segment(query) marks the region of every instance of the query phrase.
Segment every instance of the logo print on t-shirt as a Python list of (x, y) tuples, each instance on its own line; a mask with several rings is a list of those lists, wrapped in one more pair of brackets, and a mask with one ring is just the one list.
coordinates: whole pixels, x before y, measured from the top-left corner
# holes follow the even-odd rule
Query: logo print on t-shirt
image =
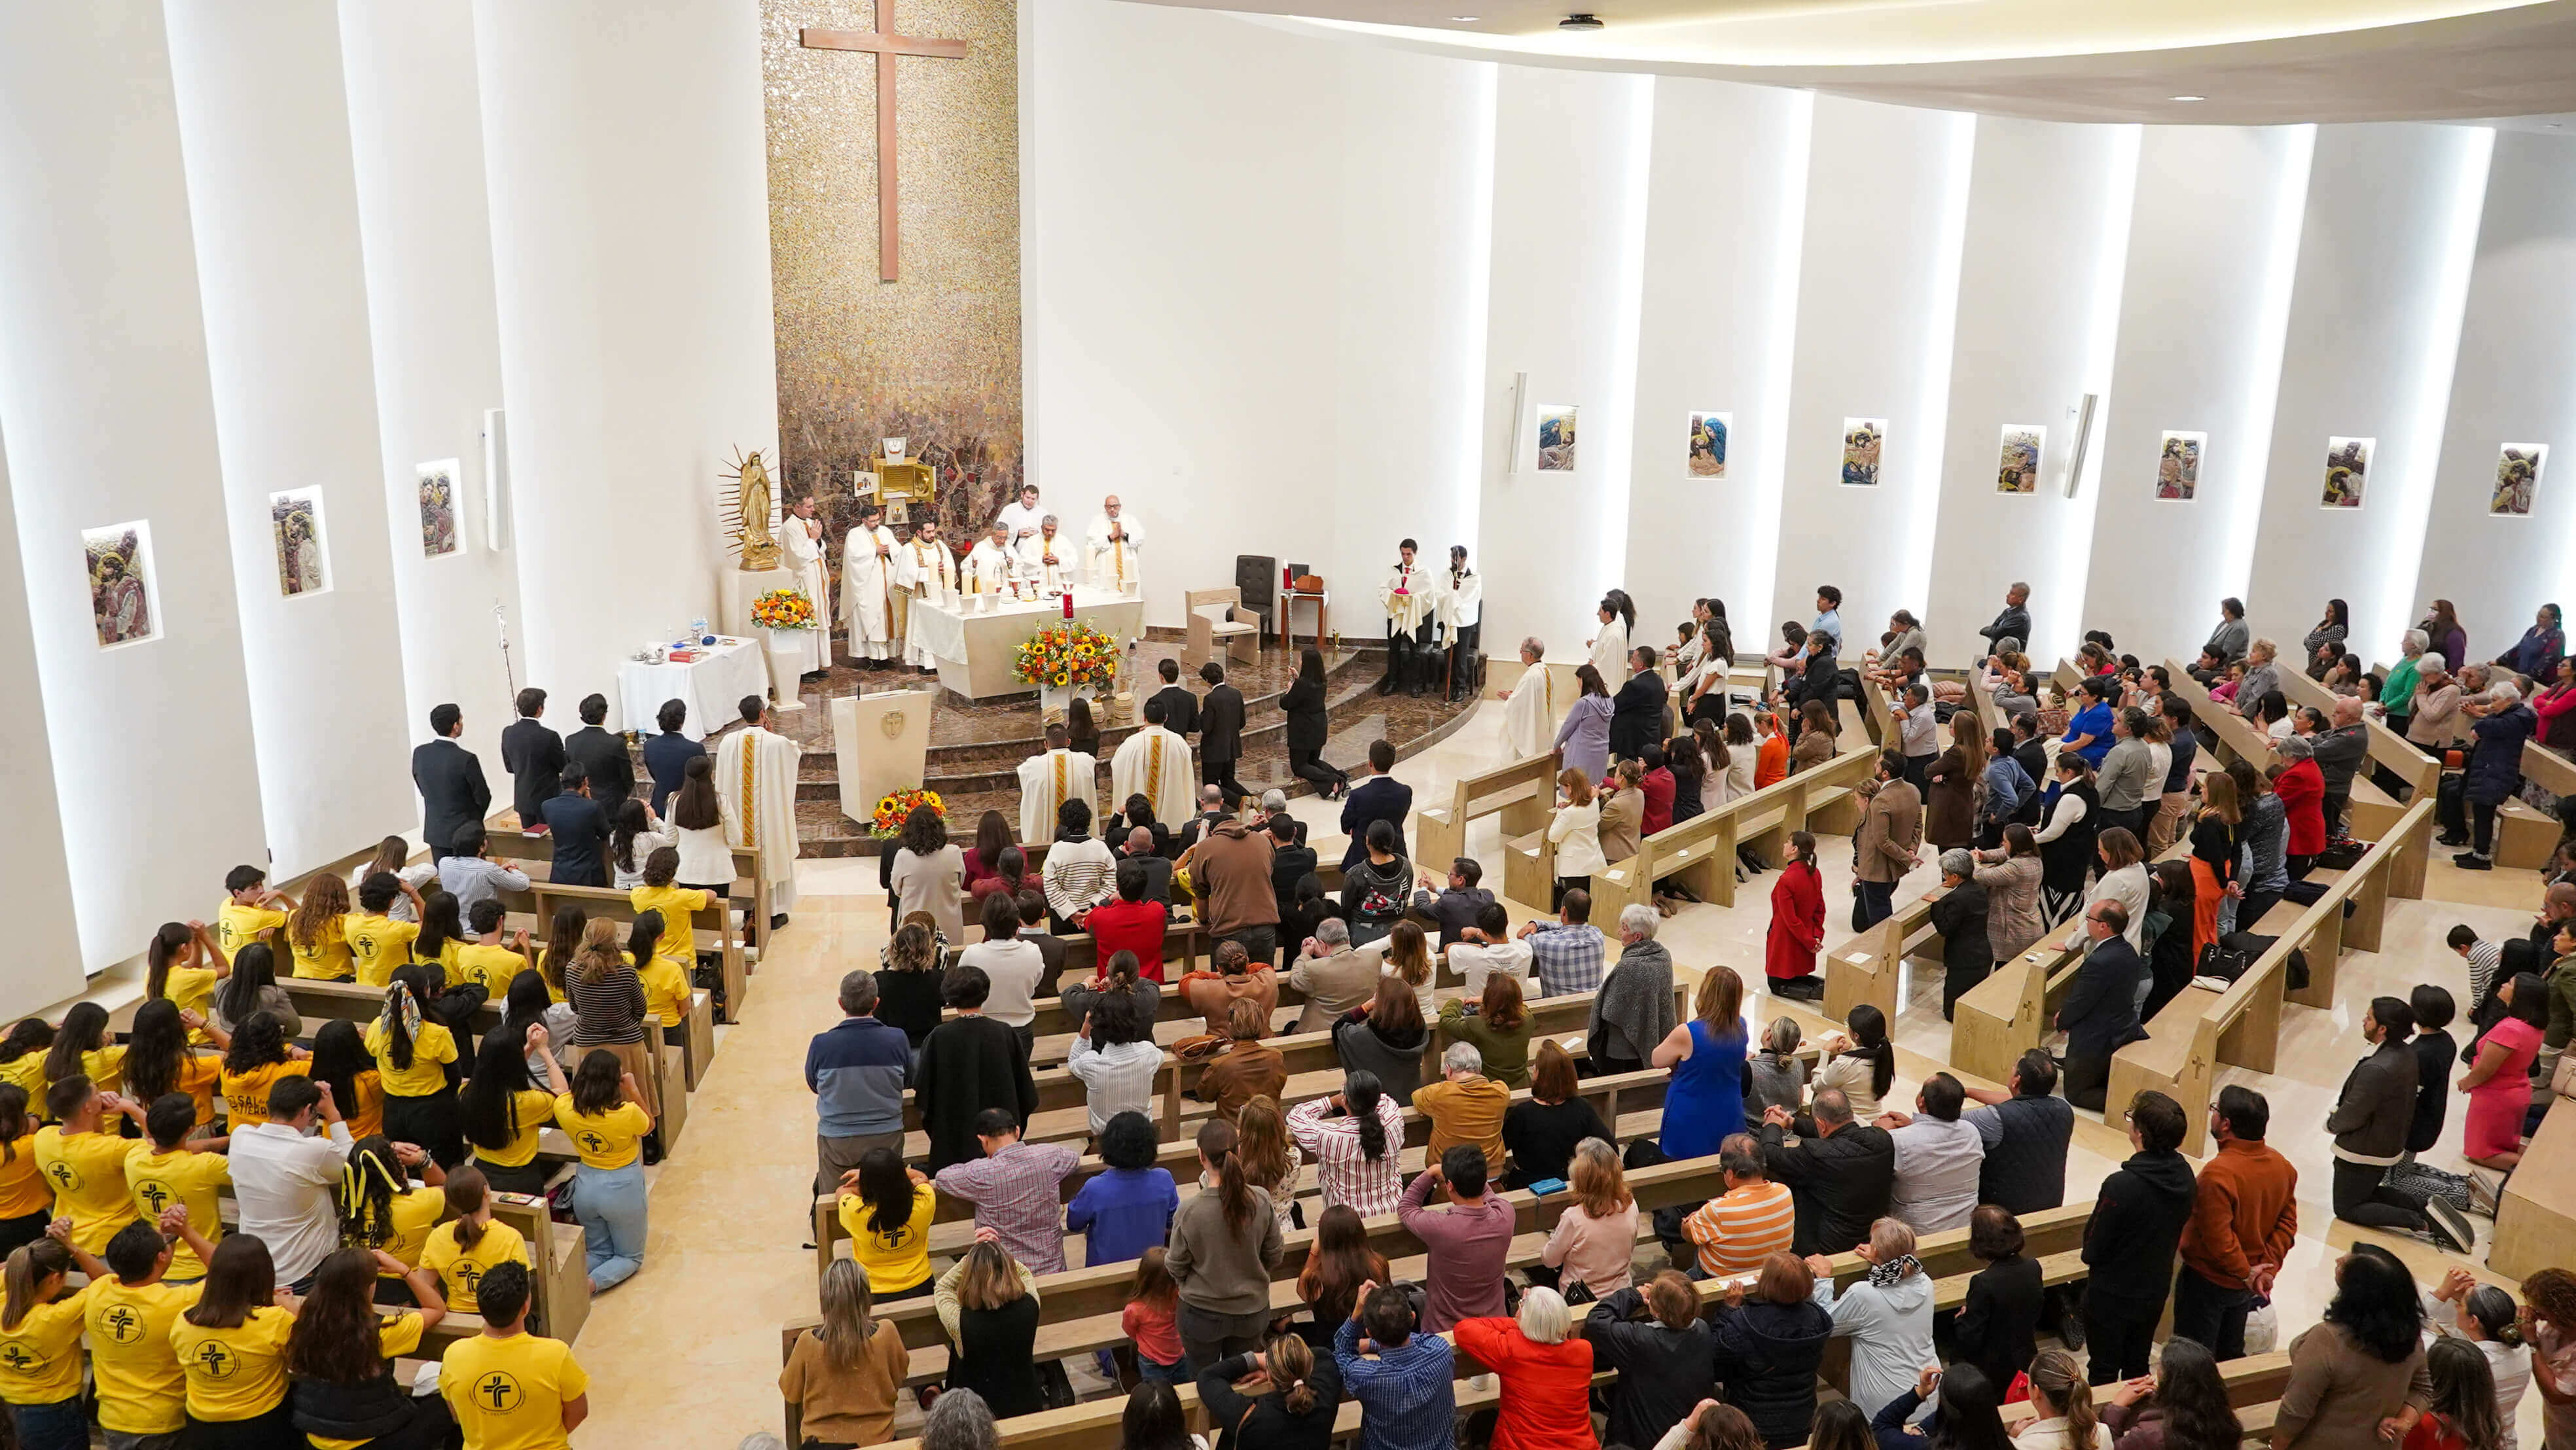
[(138, 1341), (144, 1333), (143, 1319), (129, 1307), (120, 1305), (110, 1309), (99, 1319), (99, 1324), (114, 1341), (121, 1344), (130, 1344)]
[(469, 1261), (460, 1260), (453, 1266), (452, 1271), (461, 1285), (468, 1294), (479, 1294), (479, 1283), (484, 1274), (484, 1268)]
[(65, 1191), (78, 1192), (85, 1187), (84, 1181), (76, 1169), (66, 1160), (59, 1159), (44, 1168), (46, 1175)]
[(604, 1156), (608, 1149), (607, 1140), (594, 1131), (585, 1130), (578, 1136), (578, 1141), (585, 1151), (595, 1156)]
[(223, 1380), (232, 1377), (240, 1368), (239, 1359), (220, 1342), (208, 1340), (192, 1355), (191, 1366), (210, 1379)]
[(42, 1371), (47, 1363), (43, 1356), (27, 1346), (14, 1342), (0, 1347), (0, 1363), (4, 1363), (11, 1371), (23, 1375), (33, 1375)]
[(135, 1195), (150, 1205), (151, 1213), (156, 1219), (161, 1212), (178, 1199), (177, 1191), (159, 1180), (145, 1179), (134, 1185)]
[(510, 1413), (522, 1407), (525, 1402), (524, 1392), (518, 1381), (506, 1372), (495, 1370), (477, 1377), (473, 1386), (473, 1399), (478, 1408), (495, 1413)]

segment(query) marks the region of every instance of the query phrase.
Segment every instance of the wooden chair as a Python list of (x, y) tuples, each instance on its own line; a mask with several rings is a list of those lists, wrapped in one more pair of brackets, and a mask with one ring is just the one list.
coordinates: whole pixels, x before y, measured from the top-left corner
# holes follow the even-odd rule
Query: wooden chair
[(1188, 591), (1185, 595), (1187, 633), (1182, 658), (1185, 665), (1194, 669), (1214, 659), (1220, 640), (1229, 658), (1234, 663), (1257, 663), (1259, 656), (1261, 626), (1257, 612), (1244, 608), (1240, 588), (1231, 588)]

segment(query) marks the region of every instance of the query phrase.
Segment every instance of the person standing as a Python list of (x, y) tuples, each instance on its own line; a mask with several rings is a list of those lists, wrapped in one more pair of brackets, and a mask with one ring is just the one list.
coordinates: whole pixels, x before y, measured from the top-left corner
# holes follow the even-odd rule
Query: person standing
[(1199, 717), (1202, 783), (1221, 786), (1229, 810), (1249, 792), (1235, 777), (1235, 769), (1242, 756), (1242, 735), (1246, 722), (1246, 703), (1239, 689), (1227, 683), (1224, 667), (1213, 659), (1200, 666), (1200, 678), (1210, 687), (1200, 702)]
[(854, 662), (862, 668), (890, 668), (896, 663), (902, 646), (894, 628), (893, 599), (896, 589), (898, 539), (883, 524), (883, 509), (873, 498), (861, 501), (858, 525), (846, 535), (843, 552), (841, 615), (846, 631), (846, 647)]
[(1556, 725), (1549, 672), (1542, 662), (1545, 645), (1534, 636), (1523, 639), (1517, 651), (1523, 669), (1516, 683), (1498, 695), (1505, 703), (1503, 730), (1506, 759), (1518, 761), (1549, 752)]
[(2102, 1185), (2093, 1214), (2087, 1219), (2082, 1254), (2089, 1273), (2084, 1296), (2084, 1333), (2090, 1345), (2089, 1381), (2098, 1386), (2147, 1374), (2153, 1335), (2173, 1279), (2173, 1258), (2193, 1210), (2195, 1184), (2190, 1164), (2178, 1151), (2189, 1126), (2181, 1106), (2166, 1095), (2152, 1090), (2136, 1093), (2127, 1110), (2127, 1133), (2135, 1152)]
[(1377, 593), (1385, 616), (1387, 671), (1377, 688), (1378, 694), (1422, 694), (1424, 686), (1423, 655), (1433, 644), (1438, 588), (1435, 578), (1416, 564), (1417, 542), (1407, 537), (1399, 545), (1399, 562), (1389, 570)]
[[(2003, 653), (2020, 649), (2030, 642), (2032, 622), (2027, 605), (2030, 594), (2030, 585), (2017, 581), (2008, 588), (2004, 606), (1991, 624), (1978, 630), (1989, 653)], [(1982, 664), (1983, 658), (1971, 663)]]
[(669, 799), (685, 784), (685, 773), (689, 761), (706, 755), (705, 746), (683, 732), (687, 717), (687, 704), (673, 698), (662, 705), (656, 720), (661, 733), (644, 742), (642, 750), (645, 765), (653, 783), (651, 806), (657, 816), (667, 814)]
[(514, 779), (514, 807), (523, 828), (534, 830), (542, 825), (541, 806), (557, 792), (567, 757), (560, 736), (542, 723), (548, 692), (533, 686), (520, 690), (514, 701), (519, 718), (501, 732), (502, 764)]
[(982, 1155), (937, 1169), (932, 1178), (939, 1195), (973, 1204), (978, 1230), (989, 1229), (1013, 1260), (1038, 1275), (1064, 1271), (1061, 1182), (1079, 1166), (1080, 1154), (1061, 1143), (1033, 1144), (1022, 1141), (1023, 1118), (1006, 1108), (985, 1108), (971, 1125)]
[(811, 1038), (805, 1065), (805, 1081), (815, 1097), (817, 1125), (815, 1193), (827, 1193), (875, 1147), (902, 1148), (905, 1086), (913, 1064), (906, 1034), (874, 1017), (880, 992), (873, 974), (859, 969), (843, 975), (837, 994), (843, 1021)]
[(1413, 798), (1413, 788), (1391, 777), (1396, 754), (1390, 741), (1382, 738), (1371, 742), (1367, 752), (1371, 777), (1346, 791), (1339, 823), (1349, 839), (1341, 865), (1346, 873), (1366, 856), (1369, 828), (1374, 822), (1385, 821), (1395, 829), (1401, 856), (1405, 825)]
[(2064, 1203), (2066, 1163), (2074, 1122), (2074, 1109), (2054, 1093), (2059, 1077), (2054, 1059), (2044, 1049), (2032, 1048), (2021, 1055), (2003, 1091), (1973, 1088), (1963, 1090), (1980, 1105), (1966, 1111), (1962, 1119), (1977, 1131), (1984, 1148), (1977, 1197), (1979, 1203), (1997, 1205), (2019, 1216), (2060, 1207)]
[(1855, 841), (1855, 888), (1860, 904), (1854, 918), (1861, 927), (1873, 926), (1892, 914), (1895, 884), (1917, 864), (1922, 836), (1922, 799), (1916, 788), (1905, 779), (1906, 759), (1895, 750), (1880, 751), (1875, 790), (1869, 790), (1864, 816)]
[(423, 802), (423, 836), (434, 864), (450, 853), (452, 840), (467, 826), (480, 826), (489, 810), (492, 794), (478, 758), (459, 744), (464, 724), (459, 706), (449, 703), (435, 706), (429, 716), (434, 739), (415, 748), (412, 757), (412, 776)]
[(1608, 1416), (1607, 1443), (1635, 1447), (1654, 1446), (1673, 1425), (1681, 1423), (1715, 1380), (1713, 1327), (1701, 1318), (1699, 1295), (1686, 1276), (1667, 1269), (1642, 1287), (1624, 1287), (1596, 1301), (1582, 1327), (1600, 1368), (1618, 1371), (1618, 1380), (1605, 1390)]
[(1435, 607), (1436, 619), (1448, 641), (1448, 682), (1446, 696), (1452, 702), (1472, 696), (1477, 686), (1481, 631), (1482, 577), (1468, 566), (1468, 549), (1463, 545), (1452, 545), (1449, 551), (1449, 569)]
[(2246, 1319), (2258, 1299), (2267, 1297), (2297, 1235), (2296, 1168), (2265, 1142), (2270, 1106), (2261, 1094), (2238, 1084), (2222, 1088), (2210, 1113), (2209, 1130), (2217, 1149), (2199, 1175), (2192, 1212), (2178, 1247), (2184, 1266), (2175, 1283), (2172, 1334), (2201, 1343), (2220, 1361), (2243, 1357)]
[(604, 694), (594, 693), (584, 697), (577, 708), (584, 727), (565, 738), (564, 747), (568, 762), (582, 765), (601, 810), (610, 814), (632, 795), (634, 780), (633, 762), (622, 734), (604, 729), (609, 704)]
[(1273, 838), (1269, 831), (1252, 832), (1230, 814), (1217, 821), (1191, 849), (1189, 857), (1199, 916), (1209, 933), (1211, 948), (1228, 940), (1240, 944), (1254, 967), (1269, 968), (1277, 961), (1280, 914), (1271, 874)]
[[(328, 1086), (305, 1076), (280, 1076), (267, 1093), (268, 1121), (234, 1129), (227, 1152), (240, 1214), (237, 1236), (259, 1239), (269, 1245), (280, 1285), (292, 1288), (307, 1279), (338, 1243), (339, 1225), (336, 1197), (352, 1141)], [(317, 1125), (324, 1129), (323, 1136), (307, 1136)]]
[(2146, 1035), (2138, 1020), (2137, 1007), (2150, 974), (2146, 961), (2127, 940), (2128, 912), (2117, 900), (2102, 900), (2085, 908), (2088, 952), (2054, 1023), (2068, 1035), (2065, 1063), (2065, 1089), (2070, 1104), (2099, 1111), (2104, 1106), (2112, 1055), (2122, 1046)]
[(1125, 513), (1121, 499), (1114, 494), (1103, 498), (1101, 512), (1088, 522), (1084, 537), (1085, 577), (1096, 588), (1122, 593), (1140, 582), (1140, 554), (1144, 531), (1136, 517)]
[(611, 832), (608, 819), (594, 798), (585, 768), (577, 761), (565, 765), (560, 792), (542, 803), (539, 814), (554, 844), (550, 880), (556, 884), (606, 888), (610, 881), (606, 851)]
[(731, 807), (725, 819), (730, 847), (756, 849), (772, 912), (769, 929), (784, 927), (796, 898), (794, 863), (799, 850), (794, 812), (801, 749), (792, 738), (775, 732), (771, 713), (761, 695), (745, 695), (737, 704), (743, 728), (725, 737), (717, 753), (714, 780), (719, 796)]
[(904, 664), (924, 674), (936, 673), (937, 659), (923, 642), (929, 619), (926, 606), (947, 601), (958, 594), (961, 580), (956, 556), (940, 536), (940, 526), (936, 517), (924, 517), (915, 524), (912, 536), (895, 559), (895, 589), (891, 596), (899, 617), (896, 621)]
[[(1649, 1050), (1653, 1067), (1671, 1072), (1659, 1147), (1667, 1159), (1702, 1158), (1718, 1153), (1724, 1141), (1738, 1133), (1745, 1117), (1741, 1086), (1749, 1043), (1741, 1013), (1743, 982), (1736, 970), (1718, 963), (1706, 969), (1695, 996), (1693, 1019), (1668, 1029)], [(1652, 908), (1634, 904), (1622, 911), (1623, 955), (1606, 982), (1596, 1007), (1611, 1035), (1608, 1050), (1614, 1061), (1624, 1040), (1656, 1018), (1671, 1018), (1671, 960), (1668, 950), (1650, 937), (1656, 918)], [(1658, 1011), (1642, 1022), (1619, 1023), (1610, 1017), (1613, 993), (1638, 999), (1633, 1012), (1645, 1012), (1645, 994), (1653, 993)]]
[(1878, 1125), (1889, 1130), (1895, 1153), (1895, 1178), (1889, 1213), (1922, 1235), (1965, 1227), (1979, 1202), (1984, 1146), (1979, 1129), (1961, 1120), (1965, 1091), (1951, 1074), (1937, 1071), (1924, 1081), (1917, 1095), (1920, 1118), (1900, 1111), (1882, 1114)]
[(928, 1167), (934, 1173), (949, 1165), (979, 1157), (983, 1151), (973, 1129), (986, 1108), (1008, 1108), (1020, 1122), (1036, 1112), (1038, 1099), (1025, 1047), (1016, 1031), (982, 1012), (991, 991), (991, 980), (981, 968), (959, 965), (946, 972), (942, 991), (957, 1016), (934, 1027), (923, 1042), (913, 1079), (916, 1109), (929, 1142)]
[(1283, 1257), (1282, 1237), (1268, 1194), (1248, 1182), (1234, 1125), (1214, 1118), (1197, 1130), (1200, 1192), (1182, 1204), (1173, 1219), (1165, 1266), (1178, 1287), (1177, 1326), (1192, 1373), (1204, 1373), (1227, 1356), (1246, 1353), (1259, 1343), (1270, 1317), (1270, 1279)]
[[(1410, 1183), (1398, 1203), (1399, 1222), (1428, 1248), (1424, 1331), (1437, 1333), (1467, 1319), (1501, 1314), (1504, 1301), (1504, 1270), (1514, 1230), (1515, 1210), (1490, 1184), (1484, 1153), (1471, 1145), (1454, 1146)], [(1425, 1206), (1434, 1187), (1445, 1188), (1449, 1206), (1438, 1211)]]

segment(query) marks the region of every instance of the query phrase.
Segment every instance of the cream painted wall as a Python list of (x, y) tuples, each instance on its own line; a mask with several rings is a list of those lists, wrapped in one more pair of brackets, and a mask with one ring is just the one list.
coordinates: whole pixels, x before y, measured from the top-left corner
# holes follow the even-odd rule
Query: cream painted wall
[(32, 635), (15, 508), (10, 506), (6, 423), (0, 423), (0, 623), (0, 731), (0, 792), (18, 805), (18, 827), (0, 838), (0, 870), (37, 909), (23, 914), (26, 939), (16, 943), (0, 978), (0, 1014), (17, 1015), (77, 988), (82, 960), (73, 891), (62, 832), (57, 827), (59, 806), (42, 681)]

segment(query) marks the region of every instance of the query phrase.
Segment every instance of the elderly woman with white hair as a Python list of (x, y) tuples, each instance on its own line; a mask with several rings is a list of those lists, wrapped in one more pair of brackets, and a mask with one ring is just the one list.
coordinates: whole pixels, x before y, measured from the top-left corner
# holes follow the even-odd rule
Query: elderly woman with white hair
[(1547, 668), (1541, 662), (1545, 645), (1533, 635), (1520, 642), (1519, 655), (1523, 669), (1520, 679), (1498, 695), (1504, 702), (1503, 733), (1506, 755), (1509, 760), (1524, 760), (1550, 751), (1558, 722)]
[(986, 1401), (973, 1390), (960, 1388), (940, 1393), (925, 1413), (919, 1436), (923, 1450), (997, 1450), (999, 1440), (995, 1419)]
[(1606, 1074), (1643, 1070), (1650, 1055), (1673, 1034), (1675, 1019), (1673, 963), (1668, 949), (1655, 939), (1661, 918), (1653, 907), (1640, 903), (1624, 907), (1617, 922), (1622, 952), (1596, 991), (1586, 1026), (1587, 1052), (1597, 1071)]
[(1498, 1417), (1491, 1436), (1492, 1450), (1589, 1450), (1597, 1445), (1590, 1418), (1589, 1384), (1593, 1370), (1593, 1345), (1573, 1330), (1573, 1315), (1562, 1296), (1551, 1288), (1531, 1288), (1524, 1295), (1516, 1318), (1484, 1317), (1463, 1320), (1453, 1327), (1455, 1347), (1495, 1373), (1499, 1383)]
[(1854, 1250), (1869, 1266), (1864, 1279), (1838, 1291), (1831, 1261), (1820, 1254), (1806, 1259), (1816, 1278), (1813, 1301), (1831, 1312), (1833, 1336), (1852, 1340), (1848, 1397), (1872, 1418), (1890, 1401), (1913, 1388), (1922, 1367), (1938, 1362), (1933, 1336), (1934, 1285), (1915, 1256), (1915, 1232), (1901, 1220), (1885, 1216), (1872, 1223), (1869, 1238)]
[(1942, 1016), (1951, 1021), (1958, 997), (1991, 974), (1997, 957), (1988, 932), (1989, 902), (1987, 889), (1976, 880), (1977, 860), (1971, 850), (1955, 847), (1942, 852), (1938, 861), (1943, 890), (1926, 894), (1933, 926), (1942, 937), (1944, 966)]
[(2453, 857), (2455, 865), (2471, 870), (2492, 870), (2496, 815), (2502, 804), (2520, 791), (2523, 781), (2521, 762), (2524, 749), (2539, 727), (2535, 711), (2521, 700), (2519, 687), (2508, 678), (2489, 685), (2485, 699), (2462, 705), (2462, 713), (2472, 717), (2474, 742), (2467, 763), (2462, 795), (2471, 817), (2470, 849)]
[(2269, 638), (2258, 638), (2253, 641), (2247, 652), (2244, 672), (2234, 696), (2234, 703), (2239, 714), (2249, 719), (2253, 718), (2264, 696), (2280, 689), (2277, 668), (2277, 643)]
[[(2464, 743), (2469, 722), (2459, 711), (2465, 696), (2461, 685), (2440, 656), (2426, 651), (2417, 661), (2417, 683), (2410, 698), (2405, 735), (2410, 742), (2436, 754)], [(2411, 631), (2409, 639), (2422, 637), (2423, 631)]]
[(2385, 717), (2384, 724), (2401, 737), (2407, 737), (2417, 688), (2430, 644), (2429, 635), (2421, 629), (2408, 629), (2401, 639), (2400, 660), (2387, 671), (2378, 699)]

